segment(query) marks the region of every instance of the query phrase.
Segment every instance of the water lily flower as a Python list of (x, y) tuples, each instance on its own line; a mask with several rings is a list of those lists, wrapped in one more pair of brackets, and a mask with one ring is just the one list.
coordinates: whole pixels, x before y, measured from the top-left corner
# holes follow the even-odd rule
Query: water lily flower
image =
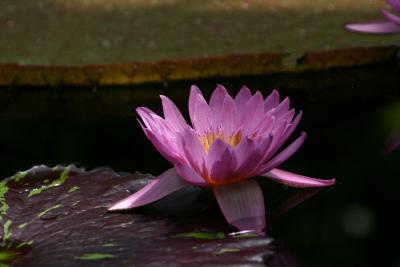
[(261, 233), (265, 227), (265, 211), (263, 195), (258, 183), (251, 178), (261, 176), (289, 186), (302, 188), (332, 186), (336, 179), (327, 180), (315, 179), (276, 168), (296, 152), (305, 140), (306, 136), (304, 132), (283, 150), (282, 147), (294, 131), (303, 115), (300, 111), (296, 116), (295, 110), (290, 108), (289, 97), (280, 102), (279, 93), (275, 90), (266, 98), (258, 91), (253, 95), (245, 85), (233, 99), (222, 85), (218, 85), (207, 103), (198, 87), (192, 85), (189, 100), (189, 113), (193, 127), (187, 124), (181, 113), (173, 102), (165, 96), (161, 96), (164, 119), (145, 107), (136, 108), (141, 120), (140, 124), (148, 138), (159, 152), (175, 166), (166, 171), (139, 191), (112, 205), (108, 210), (121, 210), (139, 207), (157, 201), (187, 184), (211, 188), (226, 220), (240, 230), (253, 230)]
[[(357, 32), (375, 34), (389, 34), (400, 33), (400, 17), (385, 9), (382, 9), (382, 12), (386, 20), (373, 22), (355, 23), (350, 23), (345, 26), (348, 30)], [(392, 7), (395, 11), (400, 12), (400, 0), (386, 0)]]

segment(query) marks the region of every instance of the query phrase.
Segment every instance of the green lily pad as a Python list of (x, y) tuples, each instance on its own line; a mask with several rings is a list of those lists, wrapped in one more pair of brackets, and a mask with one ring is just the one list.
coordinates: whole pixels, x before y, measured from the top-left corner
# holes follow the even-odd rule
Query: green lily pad
[[(61, 1), (37, 0), (32, 2), (4, 0), (0, 3), (1, 14), (4, 21), (2, 28), (2, 39), (0, 43), (0, 63), (18, 63), (23, 64), (76, 66), (90, 64), (115, 64), (132, 61), (153, 62), (168, 59), (184, 59), (246, 53), (287, 53), (290, 63), (307, 51), (317, 51), (353, 47), (375, 46), (397, 44), (397, 36), (383, 36), (379, 38), (351, 33), (346, 31), (343, 26), (348, 21), (366, 21), (383, 19), (379, 10), (385, 6), (384, 1), (342, 0), (329, 1), (323, 0), (310, 1), (306, 0), (264, 1), (255, 0), (239, 1), (224, 0), (186, 1), (166, 1), (123, 0), (113, 1), (97, 0), (85, 1), (79, 0)], [(63, 79), (58, 76), (50, 73), (46, 77), (49, 82), (56, 83)], [(30, 80), (36, 80), (41, 78), (40, 70)], [(103, 73), (100, 69), (98, 74), (91, 74), (92, 80)], [(9, 80), (14, 79), (12, 71), (6, 75)], [(136, 70), (127, 69), (128, 73), (134, 75)]]

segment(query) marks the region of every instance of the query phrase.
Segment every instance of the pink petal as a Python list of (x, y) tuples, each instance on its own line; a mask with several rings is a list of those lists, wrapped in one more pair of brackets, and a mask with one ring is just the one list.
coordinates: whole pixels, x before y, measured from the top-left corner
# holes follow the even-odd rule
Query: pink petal
[(149, 109), (145, 107), (139, 107), (135, 109), (137, 110), (136, 111), (142, 120), (146, 127), (152, 129), (156, 129), (158, 128), (157, 121), (161, 121), (164, 119), (162, 118)]
[(264, 153), (268, 150), (272, 143), (273, 136), (271, 135), (266, 136), (268, 137), (261, 137), (256, 140), (256, 148), (261, 152), (259, 153)]
[(187, 130), (183, 132), (181, 136), (182, 152), (185, 156), (188, 162), (196, 171), (200, 172), (200, 168), (204, 165), (206, 155), (204, 149), (195, 133), (189, 130)]
[(273, 90), (273, 92), (265, 99), (264, 104), (264, 108), (265, 112), (266, 112), (276, 107), (279, 103), (280, 98), (279, 93), (277, 90)]
[(238, 161), (238, 166), (242, 165), (247, 159), (250, 156), (256, 151), (256, 145), (254, 141), (250, 138), (248, 137), (244, 137), (240, 142), (236, 148), (234, 150), (235, 155), (236, 153), (237, 163)]
[(275, 125), (271, 132), (268, 134), (268, 138), (271, 137), (273, 137), (272, 138), (271, 142), (267, 151), (265, 151), (262, 159), (263, 161), (264, 162), (270, 159), (280, 148), (279, 144), (282, 137), (283, 133), (286, 128), (286, 124), (284, 123), (280, 125)]
[(382, 9), (382, 12), (385, 17), (390, 21), (397, 24), (400, 28), (400, 17), (384, 9)]
[(287, 97), (276, 107), (274, 115), (278, 118), (284, 115), (289, 111), (290, 107), (290, 99)]
[(299, 113), (294, 119), (291, 123), (289, 127), (285, 129), (285, 130), (282, 136), (281, 143), (282, 145), (288, 139), (297, 127), (302, 117), (302, 111), (299, 112)]
[(264, 114), (260, 124), (254, 129), (255, 136), (258, 138), (262, 137), (266, 137), (270, 135), (273, 128), (274, 129), (276, 126), (276, 118), (273, 114), (274, 109), (273, 111), (273, 109), (265, 113)]
[(160, 153), (160, 154), (173, 164), (175, 164), (181, 161), (179, 157), (175, 151), (169, 146), (167, 142), (161, 138), (156, 134), (150, 130), (148, 129), (144, 129), (146, 135), (151, 142), (154, 146)]
[(281, 147), (288, 139), (292, 134), (297, 127), (300, 121), (302, 116), (302, 112), (300, 111), (299, 113), (294, 119), (291, 124), (287, 125), (289, 126), (285, 128), (284, 132), (283, 132), (279, 142), (277, 146), (277, 147)]
[(382, 21), (380, 22), (372, 22), (360, 23), (348, 24), (345, 26), (348, 30), (356, 32), (374, 34), (389, 34), (400, 33), (400, 26), (395, 23), (388, 21)]
[(235, 183), (216, 187), (212, 187), (219, 205), (227, 221), (241, 231), (246, 230), (254, 230), (261, 233), (265, 228), (265, 211), (263, 194), (257, 182), (252, 180), (248, 180), (239, 183)]
[[(239, 158), (238, 162), (238, 166), (236, 172), (235, 172), (238, 177), (251, 177), (254, 172), (259, 168), (263, 161), (263, 156), (265, 152), (268, 148), (271, 143), (272, 137), (270, 136), (259, 141), (255, 144), (252, 140), (253, 144), (249, 147), (247, 151), (236, 150), (236, 158)], [(243, 155), (240, 154), (243, 153)]]
[(210, 121), (212, 121), (214, 131), (218, 131), (223, 129), (224, 135), (231, 135), (236, 129), (237, 113), (236, 104), (232, 98), (227, 92), (225, 88), (220, 85), (218, 85), (211, 97), (210, 103), (210, 107), (212, 114)]
[(184, 186), (184, 184), (173, 167), (162, 174), (155, 180), (151, 182), (144, 187), (140, 190), (133, 194), (112, 205), (108, 210), (122, 210), (134, 208), (149, 204), (163, 198), (168, 195)]
[(189, 166), (184, 164), (176, 164), (175, 167), (176, 170), (179, 175), (187, 182), (194, 185), (201, 186), (207, 186), (207, 182), (194, 170)]
[(160, 97), (162, 101), (164, 117), (167, 122), (174, 128), (178, 130), (185, 128), (189, 127), (188, 126), (186, 122), (181, 113), (174, 103), (168, 98), (165, 96), (161, 95)]
[(295, 153), (301, 146), (304, 142), (306, 138), (306, 133), (302, 132), (300, 137), (298, 138), (281, 152), (276, 156), (272, 159), (268, 161), (265, 165), (261, 167), (260, 172), (266, 172), (280, 165)]
[(206, 160), (208, 170), (209, 169), (211, 169), (215, 162), (219, 161), (221, 158), (223, 154), (230, 146), (230, 145), (220, 139), (218, 139), (214, 141), (214, 142), (211, 146), (208, 152)]
[(147, 137), (147, 134), (145, 130), (147, 129), (140, 120), (141, 119), (136, 118), (138, 119), (136, 119), (142, 129), (146, 134)]
[(234, 174), (237, 165), (237, 161), (235, 157), (233, 152), (229, 146), (222, 154), (220, 159), (213, 164), (210, 175), (213, 181), (218, 182), (225, 182), (229, 180), (237, 178)]
[(263, 118), (264, 112), (264, 106), (263, 97), (262, 95), (258, 90), (248, 101), (244, 107), (241, 111), (241, 120), (243, 124), (243, 128), (247, 133), (251, 133), (261, 122)]
[(247, 102), (251, 97), (252, 96), (251, 92), (248, 87), (244, 86), (243, 85), (241, 89), (238, 93), (235, 98), (235, 102), (238, 108), (243, 108)]
[(221, 85), (217, 85), (216, 89), (214, 91), (211, 96), (210, 100), (209, 105), (211, 109), (214, 113), (219, 113), (223, 111), (221, 110), (223, 102), (228, 93), (225, 87)]
[(162, 118), (155, 114), (151, 114), (153, 112), (145, 108), (138, 108), (137, 111), (141, 118), (148, 128), (147, 128), (138, 120), (141, 127), (149, 140), (162, 155), (173, 164), (180, 162), (180, 158), (178, 154), (177, 155), (176, 144), (173, 140), (175, 135), (167, 126)]
[(209, 171), (209, 174), (213, 180), (218, 181), (223, 181), (224, 179), (235, 178), (231, 176), (236, 168), (237, 161), (230, 145), (219, 139), (217, 139), (213, 144), (210, 149), (207, 156), (207, 167)]
[(166, 122), (163, 118), (159, 116), (152, 111), (144, 107), (140, 107), (136, 109), (136, 110), (146, 127), (154, 133), (159, 135), (163, 141), (169, 138), (173, 138), (176, 134), (176, 129), (171, 128), (170, 124)]
[(291, 122), (295, 114), (295, 110), (293, 109), (289, 110), (287, 113), (283, 114), (280, 118), (279, 116), (279, 120), (287, 122)]
[(191, 119), (193, 127), (198, 133), (203, 134), (209, 132), (212, 125), (211, 118), (213, 118), (213, 114), (209, 106), (202, 95), (200, 94), (195, 94), (197, 95), (193, 97), (193, 103), (190, 105), (194, 105), (194, 107), (190, 114)]
[(201, 91), (200, 90), (197, 86), (193, 85), (192, 84), (189, 99), (188, 108), (190, 116), (191, 118), (193, 113), (194, 114), (195, 109), (195, 105), (196, 101), (195, 100), (197, 99), (198, 95), (202, 95)]
[(202, 98), (205, 101), (203, 96), (200, 90), (197, 86), (193, 85), (192, 84), (189, 99), (188, 108), (191, 121), (193, 126), (193, 121), (195, 117), (197, 102), (198, 102), (198, 98)]
[(236, 104), (232, 98), (228, 95), (227, 95), (224, 100), (222, 105), (222, 109), (223, 111), (220, 115), (220, 123), (224, 129), (224, 133), (229, 136), (234, 134), (237, 130), (238, 118), (238, 113), (237, 109)]
[(336, 183), (336, 179), (326, 180), (318, 179), (300, 175), (288, 172), (283, 170), (277, 169), (272, 169), (272, 170), (262, 175), (274, 181), (293, 187), (299, 188), (320, 187), (325, 187), (334, 185)]
[(396, 10), (400, 12), (400, 0), (388, 0), (388, 3)]

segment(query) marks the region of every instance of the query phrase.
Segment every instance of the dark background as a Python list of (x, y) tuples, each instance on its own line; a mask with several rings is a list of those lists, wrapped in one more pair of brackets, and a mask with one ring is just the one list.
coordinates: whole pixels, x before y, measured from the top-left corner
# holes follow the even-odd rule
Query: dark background
[[(325, 190), (270, 224), (269, 234), (295, 254), (308, 266), (400, 266), (398, 251), (399, 229), (398, 211), (400, 180), (400, 151), (396, 150), (388, 154), (381, 154), (391, 133), (400, 133), (400, 67), (397, 61), (367, 66), (316, 72), (292, 73), (278, 73), (269, 75), (234, 78), (216, 78), (198, 81), (187, 81), (126, 87), (53, 87), (0, 87), (0, 175), (4, 178), (38, 164), (54, 165), (75, 163), (89, 169), (108, 165), (117, 171), (132, 172), (137, 171), (158, 174), (169, 167), (169, 163), (159, 155), (142, 132), (136, 120), (135, 107), (146, 106), (160, 113), (161, 105), (158, 95), (165, 94), (175, 101), (187, 116), (187, 99), (191, 83), (197, 84), (208, 98), (217, 83), (225, 85), (233, 95), (244, 83), (254, 91), (259, 88), (265, 96), (275, 87), (284, 96), (289, 96), (295, 108), (305, 112), (297, 133), (301, 130), (307, 131), (308, 139), (299, 152), (286, 162), (282, 168), (298, 173), (320, 178), (337, 178), (337, 185), (331, 189)], [(277, 187), (265, 181), (266, 192)], [(267, 193), (265, 199), (267, 208), (272, 205)]]

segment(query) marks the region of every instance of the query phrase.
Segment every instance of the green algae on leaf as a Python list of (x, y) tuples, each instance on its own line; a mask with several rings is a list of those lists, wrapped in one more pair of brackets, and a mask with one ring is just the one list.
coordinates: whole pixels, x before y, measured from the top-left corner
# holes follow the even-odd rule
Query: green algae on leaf
[(178, 234), (171, 236), (174, 238), (188, 238), (205, 239), (223, 239), (225, 238), (225, 234), (222, 232), (187, 232), (189, 233), (184, 233)]
[(81, 255), (83, 256), (76, 257), (76, 259), (85, 260), (98, 260), (114, 258), (115, 256), (111, 254), (99, 253), (88, 253), (86, 254)]
[(45, 210), (38, 214), (38, 217), (42, 217), (43, 216), (49, 212), (55, 209), (62, 207), (62, 204), (58, 204), (56, 205), (51, 207)]
[(23, 247), (28, 246), (28, 247), (32, 245), (34, 241), (32, 240), (28, 241), (24, 241), (20, 243), (16, 246), (16, 249), (22, 248)]
[(260, 236), (255, 233), (244, 233), (246, 234), (242, 234), (233, 236), (233, 238), (255, 238)]
[(238, 248), (230, 248), (226, 247), (228, 248), (222, 248), (214, 252), (213, 254), (219, 255), (229, 253), (235, 253), (240, 252), (240, 249)]
[(11, 251), (0, 251), (0, 267), (10, 267), (9, 263), (16, 259), (19, 255), (19, 253)]
[(19, 224), (18, 227), (19, 229), (23, 229), (26, 228), (27, 224), (28, 223), (21, 223), (23, 224)]
[(0, 205), (1, 203), (0, 210), (0, 221), (2, 220), (3, 214), (4, 216), (7, 212), (9, 208), (9, 206), (5, 198), (5, 194), (8, 192), (8, 188), (7, 183), (6, 181), (1, 181), (0, 184)]
[(19, 255), (20, 254), (15, 252), (9, 251), (0, 251), (0, 262), (9, 261), (13, 259)]
[(10, 220), (8, 220), (4, 223), (3, 228), (3, 243), (8, 240), (9, 240), (12, 235), (10, 228), (10, 227), (12, 223), (12, 221)]
[(31, 197), (39, 194), (46, 190), (50, 189), (50, 188), (59, 186), (63, 184), (66, 180), (68, 177), (70, 170), (70, 166), (69, 166), (65, 168), (58, 179), (54, 180), (51, 184), (47, 185), (37, 188), (33, 189), (29, 194), (28, 197)]
[(20, 182), (28, 173), (27, 171), (21, 171), (17, 173), (14, 177), (14, 181), (16, 182)]
[(102, 247), (115, 247), (116, 245), (112, 243), (105, 243), (107, 244), (103, 244)]
[[(31, 245), (33, 241), (27, 242), (28, 241), (20, 242), (14, 242), (12, 241), (4, 245), (0, 248), (0, 267), (11, 266), (15, 266), (13, 263), (18, 260), (23, 258), (23, 256), (27, 254), (31, 249)], [(22, 265), (25, 266), (31, 266), (29, 265)]]
[(79, 186), (75, 186), (71, 187), (68, 191), (70, 193), (74, 192), (79, 189)]

